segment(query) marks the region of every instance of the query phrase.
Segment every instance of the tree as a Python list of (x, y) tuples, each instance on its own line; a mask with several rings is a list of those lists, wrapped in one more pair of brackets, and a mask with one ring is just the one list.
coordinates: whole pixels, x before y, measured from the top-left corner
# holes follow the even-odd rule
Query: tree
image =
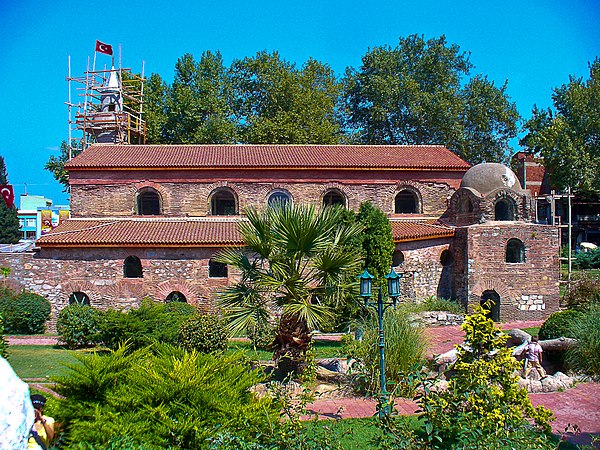
[(456, 44), (448, 45), (444, 36), (426, 41), (423, 36), (413, 35), (401, 39), (395, 49), (388, 46), (372, 48), (362, 59), (362, 67), (358, 70), (349, 67), (345, 74), (343, 99), (346, 129), (353, 135), (353, 139), (365, 144), (442, 144), (470, 163), (502, 161), (507, 160), (508, 141), (516, 135), (519, 116), (515, 106), (506, 93), (506, 83), (501, 87), (497, 87), (484, 76), (468, 77), (472, 66), (467, 55)]
[(182, 144), (195, 143), (232, 143), (236, 141), (236, 130), (231, 107), (231, 85), (227, 69), (224, 67), (221, 54), (208, 51), (203, 53), (197, 64), (191, 54), (186, 54), (177, 61), (175, 68), (175, 75), (173, 83), (168, 92), (165, 130), (163, 136), (165, 142)]
[(379, 209), (375, 207), (369, 202), (365, 202), (360, 205), (357, 217), (357, 221), (364, 229), (363, 233), (362, 248), (365, 260), (364, 262), (365, 266), (377, 281), (376, 284), (380, 284), (384, 280), (384, 276), (389, 272), (392, 265), (392, 261), (394, 245), (391, 225), (386, 215)]
[(234, 108), (236, 112), (241, 141), (251, 143), (285, 144), (290, 143), (309, 143), (330, 144), (339, 142), (341, 132), (335, 113), (335, 107), (340, 88), (334, 73), (327, 65), (311, 59), (299, 70), (293, 64), (281, 59), (278, 53), (259, 52), (255, 57), (234, 61), (231, 68), (235, 97)]
[[(58, 157), (51, 155), (44, 167), (45, 169), (50, 171), (58, 182), (63, 185), (63, 192), (70, 192), (68, 173), (65, 168), (65, 164), (69, 161), (69, 149), (66, 141), (62, 141), (60, 147), (60, 154)], [(73, 139), (74, 144), (71, 150), (71, 157), (75, 157), (82, 151), (80, 143)]]
[[(17, 210), (16, 206), (8, 207), (4, 199), (0, 198), (0, 243), (7, 244), (14, 244), (18, 243), (21, 237), (21, 233), (17, 214)], [(4, 159), (1, 155), (0, 157), (0, 185), (5, 185), (9, 184), (8, 180), (8, 176)]]
[(570, 187), (581, 193), (591, 193), (600, 194), (600, 112), (600, 59), (597, 58), (590, 66), (590, 76), (587, 80), (570, 76), (568, 83), (554, 89), (552, 97), (554, 109), (540, 109), (534, 106), (531, 117), (523, 127), (528, 133), (519, 143), (528, 151), (542, 156), (553, 185), (559, 189)]
[(342, 207), (328, 207), (318, 210), (313, 206), (283, 204), (261, 210), (251, 208), (246, 211), (248, 221), (240, 223), (239, 227), (246, 246), (239, 249), (224, 249), (215, 260), (236, 268), (241, 274), (239, 282), (226, 288), (218, 295), (233, 333), (244, 332), (249, 326), (270, 320), (271, 314), (277, 314), (278, 322), (273, 349), (275, 359), (282, 374), (299, 373), (303, 370), (304, 358), (311, 341), (310, 332), (333, 316), (332, 304), (338, 299), (345, 299), (345, 294), (357, 281), (353, 278), (360, 270), (360, 257), (345, 244), (361, 232), (359, 225), (341, 225)]

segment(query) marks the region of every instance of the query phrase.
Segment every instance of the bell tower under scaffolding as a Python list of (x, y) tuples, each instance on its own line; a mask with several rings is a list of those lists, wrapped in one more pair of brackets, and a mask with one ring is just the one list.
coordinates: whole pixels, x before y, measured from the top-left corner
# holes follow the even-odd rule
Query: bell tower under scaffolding
[[(69, 130), (68, 143), (70, 160), (75, 150), (84, 150), (93, 143), (132, 144), (144, 144), (146, 136), (146, 126), (143, 117), (144, 83), (145, 81), (143, 63), (141, 75), (135, 74), (128, 68), (122, 68), (120, 63), (117, 69), (112, 64), (111, 69), (96, 70), (94, 56), (94, 66), (90, 70), (90, 58), (88, 57), (87, 69), (81, 77), (71, 77), (71, 65), (69, 56), (68, 79), (69, 98), (67, 103), (69, 116)], [(72, 84), (75, 85), (75, 99), (72, 98)]]

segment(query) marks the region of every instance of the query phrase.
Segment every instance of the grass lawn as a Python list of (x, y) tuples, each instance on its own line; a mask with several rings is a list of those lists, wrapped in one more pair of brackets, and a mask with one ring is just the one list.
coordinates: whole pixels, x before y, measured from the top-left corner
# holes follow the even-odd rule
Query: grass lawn
[[(271, 360), (273, 353), (270, 351), (254, 349), (251, 343), (247, 341), (230, 341), (228, 351), (244, 351), (251, 360), (257, 360), (266, 361)], [(316, 352), (316, 358), (324, 358), (345, 357), (342, 351), (342, 344), (338, 341), (322, 341), (316, 340), (312, 342)]]
[(9, 356), (9, 361), (18, 376), (25, 379), (38, 378), (47, 378), (66, 374), (67, 370), (65, 364), (78, 363), (74, 355), (77, 351), (73, 351), (52, 347), (54, 346), (32, 345), (13, 345), (8, 348)]

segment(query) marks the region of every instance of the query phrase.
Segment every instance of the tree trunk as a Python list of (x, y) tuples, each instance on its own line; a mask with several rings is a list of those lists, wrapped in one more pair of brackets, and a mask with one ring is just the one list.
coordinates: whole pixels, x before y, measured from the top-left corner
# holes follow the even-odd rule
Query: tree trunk
[(271, 348), (274, 352), (273, 358), (276, 363), (281, 378), (292, 377), (300, 375), (304, 370), (306, 366), (306, 353), (310, 345), (312, 339), (305, 321), (301, 320), (296, 316), (283, 316), (280, 321), (274, 341)]
[(578, 342), (576, 339), (561, 337), (559, 338), (541, 341), (539, 343), (543, 350), (546, 351), (565, 350), (572, 347), (576, 346)]

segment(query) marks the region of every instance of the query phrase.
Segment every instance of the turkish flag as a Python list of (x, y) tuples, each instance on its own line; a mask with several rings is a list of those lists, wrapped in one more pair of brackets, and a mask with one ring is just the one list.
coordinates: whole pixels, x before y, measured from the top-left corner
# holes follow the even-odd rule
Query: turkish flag
[(13, 186), (11, 185), (0, 185), (0, 192), (6, 204), (11, 209), (14, 205), (14, 195)]
[(96, 41), (96, 52), (98, 52), (109, 55), (113, 55), (113, 53), (112, 46), (108, 44), (103, 43), (97, 40)]

